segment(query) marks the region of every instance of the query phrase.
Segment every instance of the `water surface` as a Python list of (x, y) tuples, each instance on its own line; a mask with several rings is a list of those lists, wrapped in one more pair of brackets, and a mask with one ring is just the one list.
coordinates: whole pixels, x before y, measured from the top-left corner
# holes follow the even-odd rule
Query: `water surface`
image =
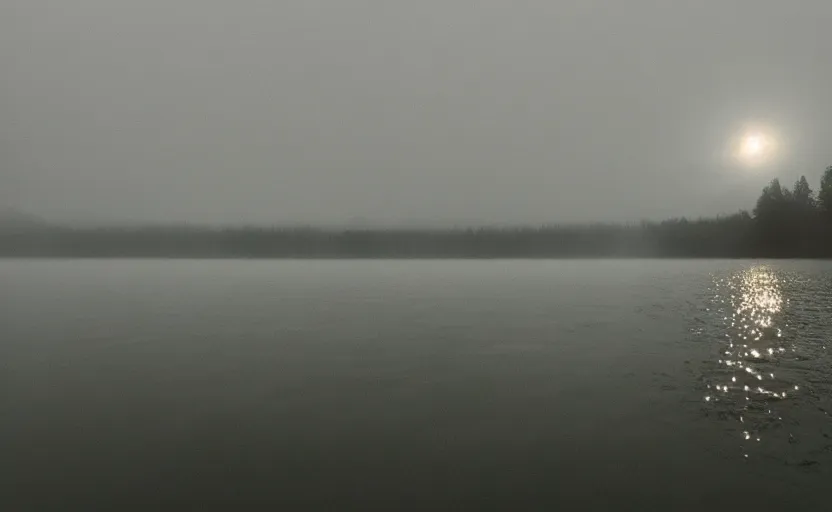
[(105, 508), (118, 509), (281, 507), (286, 510), (332, 509), (509, 509), (513, 510), (643, 508), (735, 510), (739, 507), (826, 509), (832, 464), (832, 394), (829, 346), (832, 341), (832, 264), (823, 262), (653, 261), (26, 261), (0, 260), (0, 505), (4, 510)]

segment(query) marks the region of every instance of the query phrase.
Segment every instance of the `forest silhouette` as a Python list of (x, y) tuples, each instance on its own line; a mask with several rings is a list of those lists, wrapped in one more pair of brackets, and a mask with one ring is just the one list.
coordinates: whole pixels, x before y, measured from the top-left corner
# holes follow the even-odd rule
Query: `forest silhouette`
[(552, 225), (523, 228), (408, 229), (357, 229), (331, 230), (302, 227), (257, 227), (223, 228), (176, 226), (124, 228), (77, 228), (29, 222), (0, 225), (0, 257), (135, 257), (184, 258), (570, 258), (591, 257), (832, 258), (832, 168), (826, 168), (816, 195), (803, 175), (790, 190), (774, 178), (763, 190), (752, 212), (744, 211), (729, 215), (691, 220), (681, 218), (635, 224)]

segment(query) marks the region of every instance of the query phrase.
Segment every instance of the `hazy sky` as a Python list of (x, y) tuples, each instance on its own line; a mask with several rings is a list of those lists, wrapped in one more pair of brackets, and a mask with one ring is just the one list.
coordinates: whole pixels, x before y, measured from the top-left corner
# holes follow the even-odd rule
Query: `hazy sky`
[[(789, 185), (803, 172), (815, 188), (824, 166), (832, 164), (832, 3), (828, 0), (604, 0), (472, 0), (237, 0), (0, 0), (0, 203), (54, 219), (103, 222), (160, 221), (342, 224), (346, 222), (487, 224), (624, 220), (721, 213), (751, 207), (762, 186), (777, 174)], [(727, 142), (748, 124), (769, 127), (780, 141), (780, 158), (753, 170), (725, 158)]]

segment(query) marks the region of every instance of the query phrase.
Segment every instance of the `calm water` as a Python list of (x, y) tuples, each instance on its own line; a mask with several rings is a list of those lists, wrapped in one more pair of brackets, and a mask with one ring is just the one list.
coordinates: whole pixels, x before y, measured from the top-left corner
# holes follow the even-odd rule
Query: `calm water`
[(269, 508), (286, 510), (467, 509), (543, 510), (562, 505), (577, 509), (638, 509), (662, 506), (669, 510), (830, 509), (832, 462), (832, 262), (631, 261), (6, 261), (0, 268), (0, 510)]

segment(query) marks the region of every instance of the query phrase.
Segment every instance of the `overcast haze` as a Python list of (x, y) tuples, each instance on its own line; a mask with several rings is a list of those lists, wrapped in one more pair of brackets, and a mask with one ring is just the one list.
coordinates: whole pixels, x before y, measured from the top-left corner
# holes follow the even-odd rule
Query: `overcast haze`
[[(825, 165), (832, 164), (832, 39), (832, 2), (767, 0), (670, 2), (665, 0), (589, 1), (318, 0), (238, 1), (0, 0), (0, 203), (54, 220), (106, 222), (286, 223), (465, 224), (576, 222), (709, 215), (751, 208), (763, 184), (776, 175), (789, 185), (803, 172), (815, 188)], [(724, 158), (727, 141), (746, 123), (766, 123), (780, 133), (783, 153), (777, 161), (755, 170)]]

